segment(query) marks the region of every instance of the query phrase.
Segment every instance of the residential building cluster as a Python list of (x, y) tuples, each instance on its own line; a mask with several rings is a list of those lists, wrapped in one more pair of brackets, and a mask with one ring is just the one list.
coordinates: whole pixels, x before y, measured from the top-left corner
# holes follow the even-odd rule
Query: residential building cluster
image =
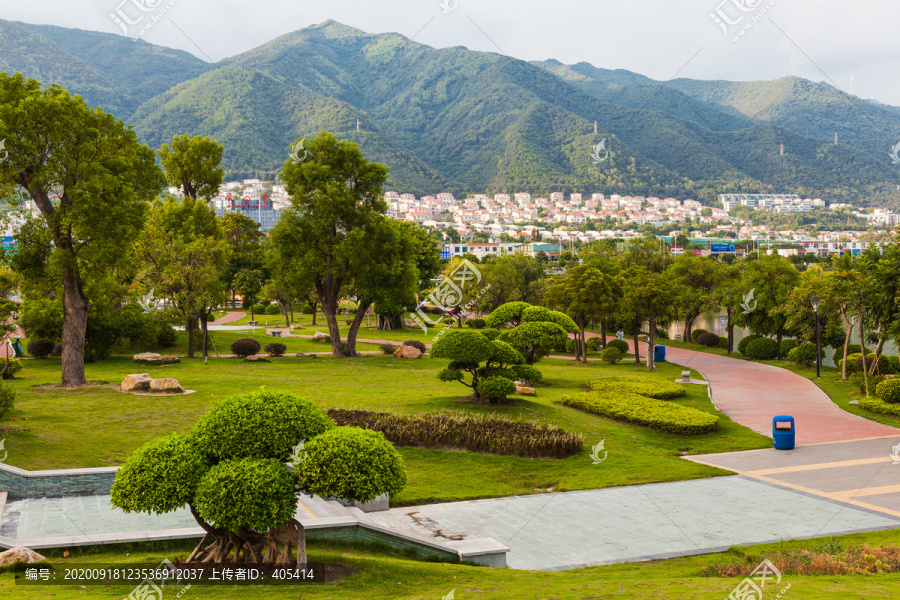
[(719, 194), (718, 200), (727, 213), (737, 206), (746, 206), (758, 210), (780, 213), (791, 212), (807, 212), (817, 208), (825, 208), (825, 202), (820, 199), (804, 199), (797, 195), (783, 194)]

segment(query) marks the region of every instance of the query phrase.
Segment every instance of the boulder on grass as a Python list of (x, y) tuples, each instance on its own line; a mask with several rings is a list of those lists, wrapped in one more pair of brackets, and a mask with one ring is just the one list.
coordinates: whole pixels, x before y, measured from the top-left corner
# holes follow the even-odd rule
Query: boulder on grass
[(177, 356), (167, 355), (164, 356), (157, 353), (149, 352), (141, 353), (133, 356), (133, 360), (136, 362), (151, 363), (170, 363), (181, 362)]
[(422, 353), (421, 351), (414, 347), (405, 345), (400, 345), (394, 353), (395, 357), (411, 359), (417, 359), (421, 357)]
[(150, 389), (155, 392), (174, 393), (184, 393), (185, 389), (173, 378), (163, 378), (161, 379), (153, 379), (150, 383)]
[(326, 342), (330, 343), (331, 339), (329, 335), (317, 331), (313, 336), (313, 341), (318, 342)]
[(24, 563), (34, 563), (48, 560), (45, 557), (25, 547), (15, 547), (11, 549), (0, 553), (0, 567), (4, 567), (12, 565), (19, 562)]
[(150, 389), (150, 384), (152, 380), (151, 376), (147, 373), (142, 373), (140, 374), (130, 374), (126, 376), (122, 382), (120, 387), (123, 392), (138, 391), (146, 391)]
[(531, 387), (522, 386), (516, 385), (516, 394), (535, 395), (535, 390)]

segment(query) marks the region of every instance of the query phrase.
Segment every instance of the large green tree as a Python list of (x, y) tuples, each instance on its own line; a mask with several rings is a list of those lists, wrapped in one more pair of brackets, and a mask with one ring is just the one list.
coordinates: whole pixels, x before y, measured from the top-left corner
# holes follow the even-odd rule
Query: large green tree
[(40, 214), (37, 226), (45, 229), (51, 243), (47, 249), (61, 279), (64, 315), (62, 337), (62, 384), (68, 387), (85, 385), (84, 358), (85, 334), (91, 301), (85, 292), (85, 282), (93, 278), (102, 278), (129, 256), (128, 248), (143, 224), (148, 201), (156, 197), (164, 183), (163, 175), (156, 165), (153, 151), (139, 142), (135, 133), (112, 115), (88, 107), (82, 99), (55, 85), (42, 89), (40, 82), (22, 76), (0, 73), (0, 139), (6, 139), (7, 159), (0, 164), (0, 196), (12, 204), (18, 204), (22, 189), (35, 204)]
[(223, 180), (224, 169), (220, 165), (224, 147), (211, 138), (197, 135), (189, 139), (187, 135), (175, 135), (171, 145), (163, 144), (158, 154), (165, 170), (167, 180), (170, 185), (180, 188), (186, 197), (196, 200), (200, 198), (209, 200), (218, 195), (220, 186)]
[(345, 285), (354, 280), (352, 253), (364, 251), (355, 232), (377, 222), (373, 217), (383, 215), (388, 208), (382, 197), (382, 189), (389, 169), (381, 164), (369, 162), (354, 143), (337, 139), (330, 132), (322, 132), (306, 145), (308, 155), (305, 161), (286, 160), (282, 174), (293, 208), (282, 215), (275, 229), (291, 229), (284, 235), (273, 235), (273, 243), (278, 239), (291, 239), (293, 245), (281, 249), (282, 254), (297, 262), (300, 269), (309, 275), (318, 294), (327, 323), (334, 357), (343, 356), (341, 337), (337, 320), (338, 305)]
[(576, 345), (576, 358), (587, 364), (587, 350), (585, 336), (585, 330), (588, 322), (596, 318), (602, 320), (615, 310), (617, 300), (612, 279), (596, 268), (584, 265), (571, 268), (563, 275), (553, 280), (547, 289), (544, 300), (548, 306), (561, 310), (573, 318), (579, 329), (578, 337), (581, 343)]

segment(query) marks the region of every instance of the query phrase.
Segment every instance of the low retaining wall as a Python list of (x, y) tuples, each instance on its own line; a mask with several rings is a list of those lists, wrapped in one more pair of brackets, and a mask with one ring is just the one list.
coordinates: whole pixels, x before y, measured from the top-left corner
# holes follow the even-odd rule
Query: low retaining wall
[(28, 471), (5, 464), (0, 464), (0, 491), (8, 491), (10, 499), (74, 496), (81, 495), (109, 494), (119, 467), (111, 467), (76, 469), (33, 471)]

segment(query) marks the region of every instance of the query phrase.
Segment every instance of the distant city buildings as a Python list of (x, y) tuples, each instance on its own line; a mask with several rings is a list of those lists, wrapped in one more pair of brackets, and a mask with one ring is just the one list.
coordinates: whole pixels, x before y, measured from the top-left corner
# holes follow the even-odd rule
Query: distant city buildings
[(738, 206), (746, 206), (758, 210), (778, 212), (806, 212), (818, 208), (825, 208), (825, 202), (820, 199), (804, 199), (797, 195), (783, 194), (719, 194), (718, 199), (723, 209), (727, 212)]

